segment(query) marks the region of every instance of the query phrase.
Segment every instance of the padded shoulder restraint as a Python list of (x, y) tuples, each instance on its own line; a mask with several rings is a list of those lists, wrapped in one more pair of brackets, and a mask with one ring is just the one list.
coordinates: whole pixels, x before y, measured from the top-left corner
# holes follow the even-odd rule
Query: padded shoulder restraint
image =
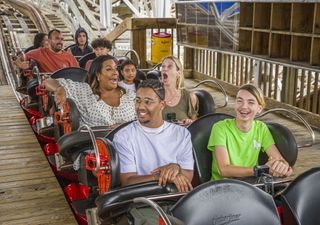
[(319, 225), (320, 221), (319, 209), (320, 207), (320, 197), (319, 193), (320, 187), (320, 167), (316, 167), (309, 170), (305, 172), (296, 178), (281, 195), (281, 199), (283, 203), (283, 215), (284, 225)]
[[(294, 136), (290, 130), (282, 125), (281, 124), (268, 122), (269, 123), (266, 123), (272, 135), (276, 145), (283, 158), (288, 162), (290, 166), (294, 166), (295, 162), (296, 162), (298, 153), (298, 149), (296, 141)], [(260, 152), (259, 157), (259, 164), (261, 165), (266, 163), (268, 159), (268, 157), (266, 153), (262, 152)]]
[(87, 72), (85, 69), (76, 67), (68, 67), (66, 68), (65, 68), (58, 70), (51, 75), (52, 80), (53, 79), (57, 79), (60, 78), (69, 79), (73, 81), (82, 82), (84, 82), (86, 78), (87, 74)]
[[(92, 146), (92, 141), (88, 132), (84, 132), (74, 131), (73, 132), (66, 134), (59, 138), (58, 143), (60, 147), (59, 152), (65, 158), (70, 160), (72, 155), (76, 153), (89, 146)], [(98, 126), (91, 129), (96, 130), (100, 130), (98, 131), (94, 131), (95, 136), (98, 137), (102, 137), (106, 136), (109, 132), (109, 131), (108, 127), (104, 126)]]
[(198, 115), (199, 113), (198, 117), (200, 117), (208, 114), (216, 112), (215, 111), (215, 103), (213, 98), (210, 93), (204, 90), (194, 90), (193, 93), (197, 96), (199, 104), (199, 108)]
[(88, 53), (80, 58), (79, 60), (79, 64), (81, 68), (85, 68), (86, 63), (90, 60), (96, 58), (96, 54), (93, 52), (89, 52), (91, 53)]
[(186, 224), (191, 225), (225, 224), (240, 225), (280, 225), (280, 220), (278, 216), (276, 207), (274, 202), (272, 196), (251, 185), (241, 181), (224, 179), (225, 180), (214, 181), (208, 182), (197, 187), (179, 200), (171, 209), (172, 214)]
[(157, 181), (151, 181), (153, 182), (148, 182), (130, 185), (125, 187), (118, 188), (105, 193), (104, 195), (98, 197), (95, 202), (97, 206), (98, 210), (97, 211), (98, 215), (101, 220), (108, 220), (112, 218), (116, 213), (116, 211), (124, 212), (123, 208), (128, 208), (129, 204), (125, 201), (132, 200), (132, 199), (138, 197), (163, 194), (167, 193), (176, 192), (175, 184), (169, 184), (165, 186), (159, 186)]

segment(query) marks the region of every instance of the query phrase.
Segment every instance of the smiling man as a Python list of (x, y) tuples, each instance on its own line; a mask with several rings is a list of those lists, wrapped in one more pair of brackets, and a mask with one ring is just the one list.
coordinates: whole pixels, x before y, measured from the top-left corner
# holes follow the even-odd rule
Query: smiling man
[(29, 60), (34, 60), (37, 62), (40, 72), (47, 72), (51, 73), (63, 68), (70, 67), (79, 67), (78, 63), (74, 56), (68, 53), (63, 50), (63, 37), (61, 32), (57, 29), (49, 30), (48, 36), (49, 48), (40, 48), (30, 51), (25, 54), (26, 60), (19, 56), (15, 62), (18, 67), (22, 69), (26, 69), (29, 68)]
[(139, 86), (137, 90), (135, 102), (135, 108), (138, 120), (125, 127), (114, 135), (113, 143), (120, 157), (120, 177), (122, 186), (143, 182), (157, 180), (160, 185), (166, 185), (166, 183), (174, 183), (180, 192), (184, 192), (192, 189), (191, 181), (193, 176), (193, 169), (194, 161), (192, 153), (192, 146), (190, 134), (186, 128), (164, 121), (162, 117), (162, 111), (165, 106), (164, 97), (165, 99), (165, 92), (161, 81), (151, 79), (142, 82)]

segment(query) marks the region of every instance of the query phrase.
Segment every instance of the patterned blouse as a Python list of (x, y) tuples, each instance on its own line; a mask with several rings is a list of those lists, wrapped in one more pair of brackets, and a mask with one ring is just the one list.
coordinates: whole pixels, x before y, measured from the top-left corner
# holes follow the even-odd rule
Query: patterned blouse
[(134, 103), (135, 93), (128, 90), (120, 99), (120, 105), (117, 107), (113, 107), (104, 102), (102, 99), (98, 100), (100, 96), (93, 94), (91, 87), (86, 83), (75, 82), (68, 79), (57, 79), (66, 91), (67, 98), (71, 98), (77, 106), (80, 114), (81, 115), (80, 122), (81, 125), (86, 124), (90, 126), (110, 126), (115, 124), (119, 124), (133, 120), (137, 119), (136, 118)]

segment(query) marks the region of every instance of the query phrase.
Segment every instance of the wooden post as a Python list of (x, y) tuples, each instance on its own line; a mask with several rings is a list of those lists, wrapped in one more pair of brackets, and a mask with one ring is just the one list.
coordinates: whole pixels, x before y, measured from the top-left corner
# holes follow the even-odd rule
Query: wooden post
[(217, 51), (217, 55), (216, 59), (217, 59), (216, 63), (217, 67), (217, 71), (216, 78), (220, 80), (224, 80), (224, 75), (223, 77), (224, 71), (224, 66), (223, 68), (224, 62), (224, 55), (222, 53), (218, 52)]
[(141, 69), (147, 68), (146, 55), (146, 30), (144, 29), (138, 29), (136, 30), (132, 30), (132, 49), (136, 51), (138, 54), (140, 58), (140, 68), (143, 68)]
[(194, 64), (194, 49), (185, 47), (184, 50), (184, 77), (187, 78), (193, 78)]

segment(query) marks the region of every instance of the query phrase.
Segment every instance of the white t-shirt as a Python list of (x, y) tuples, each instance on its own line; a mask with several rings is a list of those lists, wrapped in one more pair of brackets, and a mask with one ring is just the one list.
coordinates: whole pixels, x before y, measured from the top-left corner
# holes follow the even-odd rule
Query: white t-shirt
[(127, 84), (122, 80), (123, 81), (119, 81), (118, 84), (119, 86), (125, 88), (123, 89), (129, 90), (133, 92), (136, 92), (136, 88), (134, 83), (132, 84)]
[(194, 162), (192, 151), (192, 145), (190, 133), (186, 128), (171, 123), (165, 122), (160, 128), (150, 128), (144, 127), (137, 121), (135, 121), (128, 125), (116, 133), (113, 140), (114, 146), (119, 155), (120, 161), (120, 173), (136, 172), (139, 175), (149, 175), (152, 170), (170, 163), (178, 163), (182, 169), (193, 170)]
[(110, 126), (114, 124), (120, 124), (126, 122), (131, 121), (136, 119), (135, 107), (134, 103), (135, 93), (129, 91), (120, 98), (120, 105), (117, 107), (113, 107), (105, 103), (102, 99), (98, 100), (99, 98), (97, 95), (93, 94), (91, 87), (87, 83), (75, 82), (71, 80), (67, 79), (57, 79), (66, 91), (67, 98), (71, 98), (76, 104), (81, 116), (80, 120), (80, 124), (86, 124), (90, 126)]

